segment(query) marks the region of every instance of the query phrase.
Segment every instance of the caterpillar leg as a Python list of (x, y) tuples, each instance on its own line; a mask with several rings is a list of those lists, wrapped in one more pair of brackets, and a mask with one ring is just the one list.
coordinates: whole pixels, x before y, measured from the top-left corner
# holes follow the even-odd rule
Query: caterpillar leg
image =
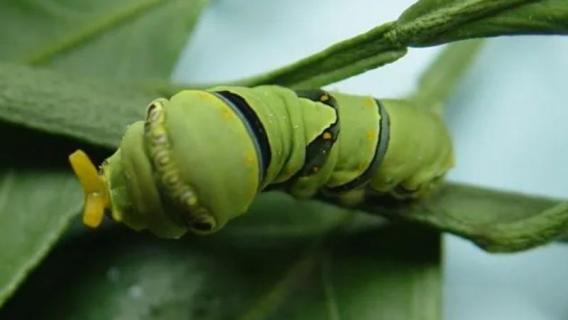
[(98, 227), (102, 221), (105, 209), (109, 206), (109, 200), (104, 179), (98, 172), (95, 166), (86, 154), (82, 150), (78, 150), (69, 155), (69, 160), (74, 171), (79, 180), (85, 195), (85, 204), (83, 214), (83, 223), (88, 226), (94, 228)]

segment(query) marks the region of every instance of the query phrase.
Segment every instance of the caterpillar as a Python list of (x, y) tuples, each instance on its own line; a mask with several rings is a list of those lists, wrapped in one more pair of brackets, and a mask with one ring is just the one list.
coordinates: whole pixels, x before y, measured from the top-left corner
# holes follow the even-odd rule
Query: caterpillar
[(298, 198), (308, 198), (316, 195), (333, 199), (346, 206), (358, 203), (370, 195), (385, 195), (400, 199), (416, 199), (429, 194), (454, 163), (451, 140), (447, 129), (439, 114), (410, 101), (358, 96), (320, 90), (294, 91), (280, 86), (236, 87), (227, 86), (203, 90), (187, 90), (179, 92), (169, 99), (159, 98), (149, 104), (145, 120), (136, 122), (128, 127), (116, 152), (96, 168), (85, 153), (79, 149), (68, 157), (85, 193), (84, 224), (97, 228), (105, 214), (135, 230), (148, 230), (161, 238), (178, 238), (189, 230), (198, 234), (207, 234), (219, 230), (230, 220), (245, 213), (259, 192), (270, 189), (283, 190)]

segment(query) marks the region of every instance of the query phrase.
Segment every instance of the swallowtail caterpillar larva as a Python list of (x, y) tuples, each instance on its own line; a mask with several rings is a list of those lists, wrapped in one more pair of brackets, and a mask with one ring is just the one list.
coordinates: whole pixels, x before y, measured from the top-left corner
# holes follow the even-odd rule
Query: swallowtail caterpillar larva
[(368, 194), (390, 195), (396, 198), (418, 198), (430, 193), (453, 163), (452, 144), (441, 116), (425, 107), (401, 100), (380, 100), (366, 96), (357, 96), (319, 90), (294, 91), (278, 86), (250, 87), (220, 87), (207, 90), (189, 90), (180, 92), (169, 99), (157, 99), (149, 105), (146, 119), (132, 124), (127, 130), (117, 151), (97, 169), (81, 150), (70, 155), (70, 161), (84, 189), (85, 194), (84, 223), (92, 227), (98, 226), (105, 212), (111, 214), (112, 218), (136, 230), (147, 229), (159, 237), (176, 238), (191, 230), (200, 234), (215, 232), (232, 219), (246, 212), (258, 193), (267, 188), (278, 188), (300, 198), (312, 197), (318, 193), (347, 205), (363, 201)]

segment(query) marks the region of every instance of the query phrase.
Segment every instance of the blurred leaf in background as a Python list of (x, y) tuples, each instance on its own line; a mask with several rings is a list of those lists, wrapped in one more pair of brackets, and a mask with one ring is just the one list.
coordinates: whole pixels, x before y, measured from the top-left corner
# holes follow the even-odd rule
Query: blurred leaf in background
[[(168, 78), (183, 47), (206, 1), (64, 1), (56, 2), (36, 0), (32, 1), (5, 1), (0, 4), (0, 35), (0, 59), (4, 62), (15, 62), (54, 67), (65, 72), (117, 79)], [(0, 166), (0, 259), (0, 303), (10, 296), (29, 271), (36, 265), (60, 236), (68, 224), (78, 213), (82, 204), (79, 187), (67, 166), (66, 156), (73, 147), (71, 143), (66, 143), (66, 148), (58, 148), (62, 141), (54, 136), (27, 138), (29, 134), (17, 126), (7, 129), (14, 140), (12, 149), (6, 149), (6, 162)], [(27, 76), (27, 68), (0, 65), (0, 102), (4, 115), (17, 124), (46, 129), (59, 134), (75, 129), (88, 131), (89, 123), (106, 123), (106, 118), (88, 117), (90, 111), (108, 103), (113, 107), (106, 112), (118, 112), (114, 107), (118, 102), (129, 105), (127, 116), (133, 117), (132, 111), (139, 109), (142, 114), (149, 95), (142, 94), (142, 98), (132, 99), (131, 93), (121, 97), (114, 85), (108, 84), (76, 86), (74, 81), (61, 81), (65, 76), (46, 78)], [(84, 123), (75, 123), (70, 130), (68, 125), (70, 118)], [(47, 158), (53, 151), (54, 155), (50, 165), (46, 166)], [(112, 127), (114, 132), (123, 131), (123, 126)], [(97, 143), (104, 144), (108, 141), (103, 138)], [(113, 135), (115, 144), (118, 137)], [(22, 160), (28, 160), (24, 166)]]
[(0, 41), (3, 45), (0, 54), (0, 60), (52, 67), (67, 72), (99, 76), (104, 78), (138, 80), (150, 78), (168, 79), (184, 45), (187, 41), (201, 11), (208, 0), (119, 0), (75, 1), (71, 0), (55, 1), (32, 0), (30, 1), (6, 1), (0, 4), (0, 30), (11, 30), (0, 35)]
[(167, 241), (128, 232), (122, 228), (108, 229), (93, 235), (69, 238), (53, 253), (0, 314), (2, 318), (32, 318), (41, 314), (43, 319), (109, 319), (401, 319), (439, 319), (441, 288), (439, 262), (439, 237), (431, 232), (401, 227), (385, 227), (382, 219), (316, 202), (299, 202), (281, 193), (269, 193), (256, 203), (249, 214), (212, 237), (191, 237), (178, 241)]

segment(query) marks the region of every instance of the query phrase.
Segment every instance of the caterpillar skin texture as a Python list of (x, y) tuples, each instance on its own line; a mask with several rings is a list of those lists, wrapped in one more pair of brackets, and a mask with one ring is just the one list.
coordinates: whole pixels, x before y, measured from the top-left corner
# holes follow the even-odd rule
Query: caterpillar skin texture
[(250, 87), (220, 87), (205, 91), (193, 90), (179, 92), (170, 99), (158, 99), (150, 104), (145, 121), (136, 122), (128, 128), (116, 153), (103, 163), (101, 171), (108, 195), (107, 211), (111, 211), (113, 218), (136, 230), (148, 229), (159, 237), (178, 238), (189, 229), (197, 233), (210, 233), (218, 230), (230, 220), (246, 212), (258, 193), (268, 188), (281, 189), (297, 197), (306, 198), (319, 194), (346, 205), (357, 203), (370, 194), (385, 194), (400, 198), (418, 198), (430, 192), (453, 163), (452, 146), (448, 132), (440, 116), (421, 106), (398, 100), (377, 100), (371, 97), (349, 95), (318, 90), (299, 92), (276, 86)]

